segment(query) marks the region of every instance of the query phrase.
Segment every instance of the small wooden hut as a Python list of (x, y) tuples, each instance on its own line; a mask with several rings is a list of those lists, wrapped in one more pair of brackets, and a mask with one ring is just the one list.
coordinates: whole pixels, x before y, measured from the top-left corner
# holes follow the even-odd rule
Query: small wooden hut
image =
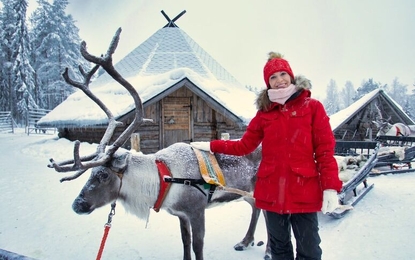
[(347, 108), (342, 110), (337, 113), (330, 116), (331, 125), (336, 139), (341, 140), (354, 140), (358, 141), (373, 140), (376, 136), (379, 130), (373, 122), (382, 118), (392, 124), (400, 122), (409, 125), (415, 124), (413, 120), (403, 111), (401, 106), (394, 101), (390, 96), (381, 89), (376, 89), (361, 98)]

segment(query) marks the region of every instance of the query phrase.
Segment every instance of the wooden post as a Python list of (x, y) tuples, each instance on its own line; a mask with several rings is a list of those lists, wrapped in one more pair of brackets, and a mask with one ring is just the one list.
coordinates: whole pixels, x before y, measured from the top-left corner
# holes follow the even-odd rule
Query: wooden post
[(133, 133), (131, 136), (131, 150), (135, 150), (136, 152), (140, 152), (140, 137), (139, 133)]
[(228, 133), (221, 133), (221, 140), (229, 140), (230, 138), (230, 134)]

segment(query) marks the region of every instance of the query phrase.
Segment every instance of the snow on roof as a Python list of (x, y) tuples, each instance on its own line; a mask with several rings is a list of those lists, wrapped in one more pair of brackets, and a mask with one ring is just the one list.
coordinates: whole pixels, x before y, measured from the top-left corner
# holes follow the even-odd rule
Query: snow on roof
[(346, 121), (355, 115), (360, 109), (377, 95), (381, 90), (382, 89), (375, 89), (362, 97), (348, 107), (330, 116), (330, 122), (332, 130), (335, 131), (337, 127), (339, 127), (342, 123)]
[[(134, 86), (144, 103), (186, 78), (192, 82), (204, 92), (242, 120), (246, 125), (256, 112), (255, 103), (256, 94), (243, 86), (183, 31), (177, 27), (166, 27), (159, 30), (115, 65), (116, 70), (128, 81)], [(71, 95), (67, 99), (39, 121), (38, 125), (71, 126), (85, 126), (107, 124), (107, 117), (103, 111), (80, 90)], [(97, 95), (112, 112), (116, 118), (124, 115), (134, 109), (134, 102), (129, 93), (106, 73), (99, 76), (90, 86), (91, 91)]]
[(405, 124), (413, 124), (415, 123), (404, 111), (401, 105), (391, 98), (384, 90), (380, 89), (375, 89), (362, 97), (348, 107), (330, 116), (330, 123), (333, 131), (337, 130), (337, 128), (341, 126), (342, 123), (348, 120), (361, 110), (365, 105), (375, 98), (378, 94), (382, 94), (390, 103), (394, 107), (396, 111), (399, 111), (399, 114), (406, 120)]

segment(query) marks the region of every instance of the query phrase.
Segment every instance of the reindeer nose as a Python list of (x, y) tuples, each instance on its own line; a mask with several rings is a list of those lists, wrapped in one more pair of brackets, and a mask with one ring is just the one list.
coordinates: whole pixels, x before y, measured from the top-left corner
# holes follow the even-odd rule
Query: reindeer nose
[(90, 204), (86, 201), (80, 196), (77, 198), (76, 198), (72, 205), (72, 209), (78, 214), (90, 214), (93, 210)]

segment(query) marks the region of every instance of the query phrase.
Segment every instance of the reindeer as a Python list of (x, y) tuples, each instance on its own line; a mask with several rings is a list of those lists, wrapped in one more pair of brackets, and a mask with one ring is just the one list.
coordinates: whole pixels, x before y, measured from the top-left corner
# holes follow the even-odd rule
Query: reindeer
[(379, 129), (377, 136), (383, 135), (392, 136), (400, 136), (411, 137), (415, 137), (415, 125), (408, 125), (401, 123), (397, 123), (393, 124), (393, 125), (386, 121), (379, 124), (376, 122), (374, 122)]
[[(62, 178), (60, 182), (74, 180), (91, 168), (91, 174), (88, 180), (73, 203), (72, 208), (77, 214), (89, 214), (98, 208), (116, 201), (120, 201), (127, 211), (143, 219), (147, 218), (152, 207), (156, 212), (162, 209), (179, 218), (184, 255), (183, 259), (188, 260), (192, 258), (191, 247), (197, 260), (203, 260), (203, 250), (205, 231), (205, 209), (217, 203), (229, 202), (241, 198), (245, 199), (252, 207), (251, 219), (247, 233), (240, 243), (233, 247), (237, 250), (243, 250), (253, 244), (256, 225), (261, 211), (254, 206), (254, 200), (250, 195), (254, 189), (255, 177), (261, 158), (261, 147), (251, 154), (243, 157), (215, 154), (218, 163), (221, 168), (226, 180), (226, 186), (236, 192), (229, 192), (223, 189), (205, 189), (201, 176), (196, 155), (189, 144), (181, 143), (174, 144), (153, 154), (144, 154), (127, 150), (120, 147), (141, 124), (147, 120), (143, 118), (143, 105), (138, 94), (130, 83), (123, 78), (115, 69), (112, 63), (112, 56), (118, 44), (121, 28), (118, 28), (106, 54), (99, 57), (87, 53), (85, 41), (81, 43), (81, 53), (86, 60), (96, 64), (89, 72), (84, 72), (81, 66), (79, 69), (84, 78), (83, 82), (76, 82), (69, 77), (67, 68), (62, 75), (68, 84), (80, 89), (98, 105), (107, 115), (109, 122), (105, 133), (97, 147), (96, 152), (90, 155), (81, 157), (79, 152), (80, 144), (79, 140), (74, 142), (73, 159), (56, 163), (52, 158), (48, 167), (53, 168), (58, 172), (70, 172), (77, 171), (73, 175)], [(134, 120), (117, 139), (109, 144), (116, 128), (123, 123), (116, 121), (109, 109), (93, 94), (89, 88), (90, 79), (100, 66), (119, 83), (128, 90), (132, 97), (136, 107)], [(267, 244), (265, 259), (270, 259), (269, 248)]]
[(388, 122), (392, 119), (389, 115), (389, 118), (385, 120), (382, 115), (381, 111), (376, 103), (375, 106), (378, 112), (378, 116), (376, 117), (376, 121), (372, 121), (377, 127), (379, 129), (377, 135), (378, 136), (382, 135), (391, 136), (415, 137), (415, 125), (407, 125), (403, 123), (398, 123), (392, 124)]

